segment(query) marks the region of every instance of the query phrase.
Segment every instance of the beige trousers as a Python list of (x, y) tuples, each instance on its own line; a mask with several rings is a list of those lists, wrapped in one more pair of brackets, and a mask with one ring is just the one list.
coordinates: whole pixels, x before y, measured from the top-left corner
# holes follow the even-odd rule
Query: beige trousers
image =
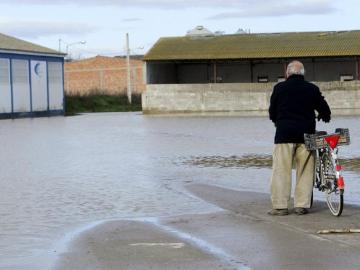
[(306, 149), (304, 144), (283, 143), (285, 144), (275, 144), (273, 155), (273, 168), (271, 180), (271, 200), (273, 209), (282, 209), (289, 208), (289, 204), (291, 196), (292, 172), (293, 164), (295, 165), (296, 173), (296, 184), (294, 196), (294, 207), (310, 208), (311, 197), (313, 186), (315, 161), (314, 154)]

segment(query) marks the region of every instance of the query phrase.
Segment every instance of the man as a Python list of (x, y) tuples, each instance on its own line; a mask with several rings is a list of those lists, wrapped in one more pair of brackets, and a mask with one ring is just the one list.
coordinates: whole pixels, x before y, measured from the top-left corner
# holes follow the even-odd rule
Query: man
[(313, 153), (306, 150), (304, 143), (304, 133), (315, 133), (316, 122), (315, 119), (315, 109), (318, 113), (318, 120), (322, 119), (326, 123), (330, 121), (331, 117), (331, 112), (329, 107), (318, 87), (304, 80), (305, 70), (303, 64), (298, 61), (293, 61), (288, 65), (286, 73), (287, 77), (286, 81), (279, 83), (274, 87), (270, 102), (269, 115), (276, 127), (275, 144), (273, 155), (273, 169), (271, 181), (271, 192), (272, 210), (267, 213), (273, 215), (285, 215), (289, 214), (289, 203), (291, 195), (291, 180), (293, 161), (296, 165), (296, 184), (294, 196), (294, 212), (299, 215), (307, 214), (310, 207), (313, 184), (315, 162)]

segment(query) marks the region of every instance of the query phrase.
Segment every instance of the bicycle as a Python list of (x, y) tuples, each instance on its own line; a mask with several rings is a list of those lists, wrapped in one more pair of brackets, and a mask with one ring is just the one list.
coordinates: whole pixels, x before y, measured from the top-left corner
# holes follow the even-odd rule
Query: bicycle
[[(305, 134), (304, 137), (306, 150), (315, 151), (316, 158), (315, 169), (314, 188), (326, 193), (326, 199), (327, 205), (331, 212), (335, 216), (340, 216), (342, 213), (344, 205), (344, 179), (341, 173), (342, 168), (338, 159), (338, 146), (343, 145), (350, 145), (350, 138), (349, 129), (341, 128), (336, 128), (335, 133), (329, 134), (325, 131), (320, 131), (313, 134)], [(313, 195), (311, 201), (311, 207), (313, 202)]]

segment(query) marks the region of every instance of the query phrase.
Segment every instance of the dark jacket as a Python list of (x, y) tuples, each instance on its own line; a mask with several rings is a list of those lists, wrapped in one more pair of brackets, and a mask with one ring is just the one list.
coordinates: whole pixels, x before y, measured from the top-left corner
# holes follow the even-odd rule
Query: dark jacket
[(287, 80), (276, 85), (271, 96), (269, 112), (270, 119), (274, 122), (276, 127), (275, 144), (286, 143), (304, 143), (304, 133), (315, 133), (316, 122), (315, 119), (315, 109), (318, 113), (318, 117), (326, 122), (330, 122), (331, 112), (328, 105), (317, 86), (306, 81), (302, 75), (292, 75)]

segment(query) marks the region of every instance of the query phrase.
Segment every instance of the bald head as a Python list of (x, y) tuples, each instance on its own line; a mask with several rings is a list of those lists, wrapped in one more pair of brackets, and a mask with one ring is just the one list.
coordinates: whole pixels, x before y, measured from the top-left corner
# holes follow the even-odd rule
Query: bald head
[(287, 69), (286, 73), (287, 77), (290, 77), (292, 75), (305, 75), (305, 71), (304, 66), (300, 61), (291, 61), (287, 67)]

